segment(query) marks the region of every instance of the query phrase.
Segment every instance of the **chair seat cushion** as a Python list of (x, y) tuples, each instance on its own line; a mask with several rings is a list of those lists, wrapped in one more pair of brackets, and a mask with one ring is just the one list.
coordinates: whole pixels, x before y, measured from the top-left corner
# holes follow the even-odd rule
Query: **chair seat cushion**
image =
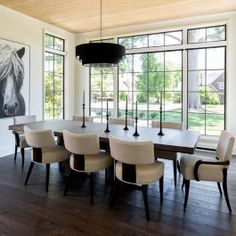
[(109, 154), (101, 151), (101, 152), (97, 154), (83, 155), (77, 155), (71, 154), (70, 159), (70, 166), (73, 170), (81, 172), (97, 172), (97, 171), (105, 169), (109, 167), (113, 164), (113, 160)]
[[(36, 162), (48, 164), (57, 162), (61, 162), (67, 159), (68, 157), (67, 153), (64, 147), (62, 146), (52, 146), (54, 147), (50, 147), (42, 148), (42, 154), (41, 158), (33, 158), (33, 152), (32, 150), (32, 155), (31, 160), (34, 162)], [(34, 161), (36, 160), (41, 160), (39, 161)]]
[(164, 170), (164, 163), (159, 161), (156, 162), (151, 164), (148, 164), (136, 165), (135, 171), (136, 169), (136, 174), (135, 179), (136, 177), (136, 182), (133, 182), (125, 181), (123, 177), (123, 164), (120, 162), (116, 162), (116, 177), (120, 180), (126, 183), (131, 184), (140, 185), (149, 184), (158, 180), (163, 176)]
[[(182, 156), (180, 162), (180, 166), (181, 172), (184, 178), (188, 180), (193, 180), (195, 179), (194, 174), (194, 167), (197, 161), (200, 160), (214, 162), (218, 161), (215, 158), (197, 155), (193, 154), (194, 155), (186, 154), (182, 154)], [(205, 165), (200, 165), (198, 171), (199, 180), (212, 181), (222, 182), (223, 180), (223, 171), (222, 171), (225, 166), (219, 166), (207, 165), (203, 164)]]

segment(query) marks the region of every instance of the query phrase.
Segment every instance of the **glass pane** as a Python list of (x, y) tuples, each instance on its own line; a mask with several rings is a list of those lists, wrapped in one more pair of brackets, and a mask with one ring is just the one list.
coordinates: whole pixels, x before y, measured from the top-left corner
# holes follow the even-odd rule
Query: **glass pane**
[(54, 49), (53, 48), (53, 36), (46, 34), (45, 33), (45, 37), (44, 40), (45, 38), (44, 44), (45, 42), (45, 47), (48, 48)]
[(170, 122), (181, 122), (182, 120), (182, 113), (180, 112), (169, 112), (165, 111), (164, 116), (164, 120)]
[(165, 52), (165, 69), (166, 71), (177, 70), (182, 70), (182, 52), (180, 51), (173, 51), (169, 52)]
[(175, 71), (171, 72), (166, 72), (165, 75), (165, 91), (181, 91), (182, 89), (182, 75), (181, 71)]
[(136, 72), (143, 72), (148, 71), (148, 54), (134, 54), (133, 58), (134, 60), (134, 66), (133, 71)]
[(165, 45), (177, 45), (182, 44), (182, 31), (177, 31), (175, 32), (171, 32), (165, 33)]
[(94, 122), (101, 122), (101, 108), (91, 108), (90, 113), (91, 111), (91, 116), (94, 117)]
[(142, 35), (144, 36), (134, 36), (133, 39), (133, 48), (138, 48), (147, 47), (148, 45), (148, 36), (146, 35)]
[(199, 90), (203, 87), (204, 89), (205, 83), (205, 71), (189, 71), (188, 74), (188, 91), (191, 92), (196, 92), (201, 91)]
[(119, 44), (123, 45), (126, 49), (130, 49), (133, 48), (132, 39), (132, 37), (125, 37), (123, 38), (119, 38), (118, 40)]
[(60, 110), (63, 106), (63, 93), (61, 92), (57, 92), (55, 93), (54, 94), (54, 106), (56, 109), (60, 108)]
[(164, 34), (162, 33), (160, 34), (155, 34), (149, 35), (149, 47), (160, 46), (164, 46)]
[(54, 49), (61, 51), (64, 51), (64, 41), (65, 40), (61, 39), (55, 37), (55, 42), (54, 40), (55, 46), (54, 44)]
[(160, 92), (158, 91), (154, 92), (149, 92), (149, 101), (150, 107), (149, 105), (149, 110), (158, 110), (160, 107)]
[(60, 55), (56, 55), (55, 53), (54, 58), (54, 67), (55, 65), (54, 70), (54, 72), (59, 73), (63, 73), (64, 69), (63, 70), (64, 65), (64, 61), (63, 63), (64, 57)]
[(132, 74), (130, 73), (126, 73), (124, 74), (119, 74), (119, 90), (122, 91), (132, 91)]
[(51, 53), (45, 53), (45, 59), (44, 66), (45, 66), (44, 70), (47, 71), (53, 72), (54, 70), (54, 69), (53, 54)]
[(225, 129), (224, 128), (224, 117), (223, 115), (215, 114), (207, 114), (206, 117), (206, 133), (212, 135), (220, 135), (221, 130)]
[(63, 76), (64, 75), (55, 73), (54, 76), (54, 89), (55, 93), (63, 91)]
[(199, 92), (189, 92), (188, 95), (188, 108), (189, 112), (204, 113), (205, 113), (205, 105), (204, 107), (205, 101), (205, 92), (203, 91)]
[(225, 61), (225, 49), (224, 47), (221, 47), (217, 48), (211, 48), (207, 49), (207, 69), (224, 69)]
[(207, 87), (206, 89), (210, 91), (224, 91), (224, 71), (222, 70), (216, 70), (212, 71), (208, 71), (206, 72), (207, 76), (207, 80), (206, 81)]
[(161, 53), (149, 53), (149, 71), (164, 71), (164, 52), (159, 52)]
[(108, 110), (108, 112), (109, 116), (113, 116), (114, 100), (113, 98), (114, 96), (113, 92), (109, 92), (109, 94), (107, 91), (106, 95), (105, 93), (102, 101), (102, 105), (103, 111), (104, 116), (106, 116)]
[(96, 90), (94, 91), (98, 90), (97, 91), (101, 90), (102, 83), (101, 76), (99, 75), (92, 75), (91, 78), (91, 90)]
[(137, 91), (147, 91), (148, 89), (148, 74), (146, 73), (135, 73), (134, 76), (134, 90)]
[(220, 26), (216, 27), (211, 27), (207, 28), (207, 42), (218, 41), (226, 40), (225, 39), (225, 26)]
[(130, 72), (132, 72), (133, 63), (132, 62), (132, 55), (126, 55), (124, 60), (120, 63), (119, 64), (119, 73)]
[(192, 50), (188, 50), (188, 70), (204, 70), (205, 68), (205, 51), (207, 50), (203, 49), (196, 49)]
[(189, 113), (188, 116), (188, 129), (195, 130), (196, 130), (202, 133), (203, 134), (205, 134), (205, 114), (195, 113)]
[(204, 28), (202, 29), (196, 29), (188, 30), (188, 43), (195, 43), (206, 42), (206, 29)]
[(101, 68), (97, 67), (90, 67), (90, 72), (92, 75), (95, 74), (99, 74), (100, 76), (101, 72)]
[(113, 91), (113, 74), (103, 74), (103, 90), (112, 91)]
[(224, 114), (224, 94), (222, 93), (207, 92), (206, 95), (206, 112), (209, 113), (213, 113)]
[(160, 91), (164, 90), (164, 72), (150, 72), (149, 75), (149, 91)]
[(168, 112), (166, 111), (177, 112), (181, 112), (182, 110), (182, 97), (181, 92), (165, 92), (165, 111)]
[(94, 108), (101, 108), (101, 98), (102, 100), (101, 93), (99, 92), (91, 92), (91, 107)]

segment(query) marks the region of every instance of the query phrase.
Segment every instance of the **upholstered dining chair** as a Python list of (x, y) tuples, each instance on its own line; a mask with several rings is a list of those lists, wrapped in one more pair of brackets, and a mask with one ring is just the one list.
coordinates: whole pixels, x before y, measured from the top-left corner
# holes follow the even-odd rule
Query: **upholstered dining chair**
[(111, 155), (115, 160), (114, 165), (115, 180), (113, 186), (112, 196), (111, 201), (111, 208), (113, 204), (116, 196), (117, 191), (117, 187), (118, 181), (128, 184), (133, 185), (140, 187), (143, 193), (144, 202), (146, 215), (146, 219), (150, 220), (149, 208), (148, 201), (148, 184), (155, 182), (159, 179), (160, 196), (160, 200), (162, 204), (163, 198), (163, 183), (164, 163), (159, 161), (155, 161), (154, 154), (154, 147), (152, 141), (133, 141), (121, 140), (115, 137), (110, 136), (109, 140)]
[(230, 162), (232, 155), (232, 151), (234, 143), (234, 137), (230, 133), (223, 130), (220, 135), (215, 154), (215, 158), (197, 155), (195, 154), (182, 154), (180, 162), (180, 167), (184, 180), (185, 190), (184, 211), (187, 205), (189, 193), (190, 184), (190, 180), (203, 181), (212, 181), (217, 182), (220, 194), (222, 195), (221, 182), (223, 186), (223, 190), (228, 208), (231, 213), (232, 211), (228, 195), (227, 184), (227, 172)]
[[(110, 118), (109, 119), (109, 124), (118, 124), (125, 125), (125, 118), (116, 118), (112, 117)], [(127, 125), (130, 126), (134, 125), (134, 120), (132, 119), (127, 119)]]
[(26, 179), (24, 184), (27, 185), (30, 176), (35, 163), (41, 164), (45, 164), (46, 166), (46, 193), (48, 190), (49, 181), (50, 169), (50, 164), (52, 163), (56, 163), (64, 161), (67, 159), (66, 151), (64, 147), (62, 146), (56, 145), (55, 142), (53, 133), (51, 129), (42, 130), (30, 129), (29, 127), (25, 126), (24, 127), (24, 132), (27, 144), (32, 147), (31, 156), (31, 162)]
[[(26, 144), (25, 136), (23, 132), (13, 131), (13, 133), (15, 137), (15, 149), (14, 158), (14, 162), (16, 161), (18, 148), (20, 148), (22, 160), (22, 170), (24, 166), (25, 157), (25, 154), (24, 149), (29, 147), (27, 143)], [(13, 123), (14, 125), (19, 124), (24, 124), (36, 121), (36, 116), (34, 115), (27, 115), (23, 116), (19, 116), (13, 117)]]
[[(180, 155), (177, 153), (173, 153), (171, 156), (171, 154), (163, 156), (157, 156), (160, 158), (168, 159), (173, 161), (173, 166), (174, 184), (176, 188), (177, 180), (177, 170), (179, 170), (180, 172), (178, 158)], [(183, 123), (181, 122), (162, 122), (162, 126), (163, 128), (176, 129), (182, 130), (183, 128)], [(159, 128), (160, 124), (160, 122), (158, 121), (152, 121), (151, 126), (154, 127)]]
[[(73, 117), (74, 122), (75, 121), (83, 121), (83, 116), (75, 115)], [(89, 116), (85, 116), (85, 122), (93, 122), (93, 117)]]
[[(112, 166), (113, 161), (109, 154), (105, 152), (100, 151), (99, 142), (99, 138), (97, 134), (78, 134), (74, 133), (64, 130), (63, 135), (65, 148), (69, 151), (70, 155), (70, 161), (69, 159), (70, 167), (72, 170), (77, 172), (88, 173), (90, 177), (90, 191), (91, 197), (90, 201), (92, 205), (94, 202), (94, 173), (108, 168)], [(65, 187), (64, 194), (65, 196), (67, 193), (71, 178), (71, 171)]]

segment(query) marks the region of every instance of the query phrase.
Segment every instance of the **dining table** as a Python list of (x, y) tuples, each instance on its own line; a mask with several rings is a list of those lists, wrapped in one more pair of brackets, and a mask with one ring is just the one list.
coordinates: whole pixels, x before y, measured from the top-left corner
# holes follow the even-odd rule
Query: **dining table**
[(134, 136), (135, 129), (134, 126), (128, 126), (128, 130), (124, 130), (124, 125), (110, 124), (109, 127), (110, 132), (104, 132), (106, 128), (106, 124), (100, 123), (91, 122), (86, 123), (86, 127), (81, 127), (82, 123), (81, 121), (66, 120), (62, 119), (60, 120), (52, 119), (50, 120), (45, 120), (33, 122), (25, 124), (10, 125), (9, 130), (17, 132), (22, 132), (24, 129), (24, 125), (27, 125), (29, 128), (42, 130), (43, 129), (52, 129), (54, 135), (59, 137), (63, 140), (63, 130), (67, 130), (71, 132), (82, 134), (95, 133), (99, 136), (99, 139), (101, 144), (109, 146), (109, 137), (112, 136), (119, 138), (123, 140), (132, 141), (152, 141), (154, 146), (155, 155), (161, 156), (166, 157), (164, 156), (170, 157), (178, 152), (191, 154), (194, 153), (200, 133), (198, 131), (186, 130), (171, 129), (163, 128), (163, 135), (158, 135), (159, 129), (157, 128), (138, 126), (138, 132), (139, 136)]

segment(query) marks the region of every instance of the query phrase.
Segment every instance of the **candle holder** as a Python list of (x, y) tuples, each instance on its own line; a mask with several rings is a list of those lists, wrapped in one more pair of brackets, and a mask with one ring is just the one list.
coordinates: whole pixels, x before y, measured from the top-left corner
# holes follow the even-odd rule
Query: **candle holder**
[(107, 123), (106, 124), (106, 129), (104, 131), (105, 133), (109, 133), (110, 132), (109, 127), (109, 115), (107, 112), (106, 119)]
[(134, 132), (133, 136), (139, 136), (139, 132), (138, 134), (137, 129), (138, 117), (135, 117), (135, 134)]
[(81, 122), (83, 122), (81, 126), (81, 128), (85, 128), (86, 127), (85, 122), (85, 104), (83, 103), (82, 107), (83, 105), (83, 121)]
[(127, 121), (128, 109), (126, 109), (125, 112), (125, 127), (122, 129), (126, 131), (130, 129), (127, 127)]

